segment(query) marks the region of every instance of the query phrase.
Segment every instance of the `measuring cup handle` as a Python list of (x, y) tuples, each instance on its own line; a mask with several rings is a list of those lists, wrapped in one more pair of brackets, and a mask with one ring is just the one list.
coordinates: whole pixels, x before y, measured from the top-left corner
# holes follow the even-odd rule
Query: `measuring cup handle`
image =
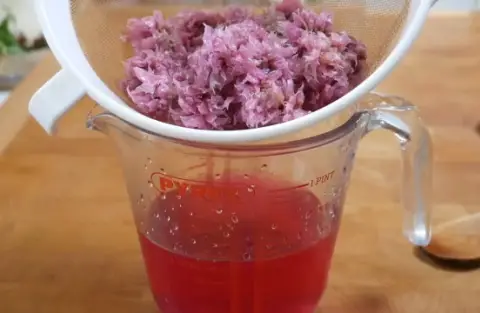
[(403, 167), (403, 181), (402, 200), (405, 211), (403, 229), (405, 236), (416, 246), (426, 246), (431, 240), (431, 200), (432, 178), (432, 145), (429, 133), (420, 118), (416, 107), (404, 99), (397, 97), (373, 93), (373, 98), (370, 102), (370, 108), (367, 112), (369, 119), (365, 134), (376, 129), (384, 129), (394, 132), (399, 142), (402, 153)]

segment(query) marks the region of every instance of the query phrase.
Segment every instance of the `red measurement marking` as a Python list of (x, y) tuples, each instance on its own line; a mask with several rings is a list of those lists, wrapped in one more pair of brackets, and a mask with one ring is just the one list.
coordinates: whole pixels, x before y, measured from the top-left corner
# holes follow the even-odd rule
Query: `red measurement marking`
[(205, 162), (203, 163), (191, 166), (188, 167), (187, 170), (191, 170), (203, 167), (204, 167), (208, 164)]
[(208, 182), (196, 180), (186, 179), (164, 174), (164, 173), (157, 172), (151, 174), (151, 180), (155, 188), (160, 192), (164, 194), (171, 192), (175, 193), (179, 196), (185, 196), (188, 191), (191, 196), (201, 198), (207, 200), (217, 200), (221, 198), (226, 198), (240, 200), (247, 199), (255, 195), (255, 190), (250, 187), (246, 184), (229, 182), (228, 183), (216, 182)]
[(303, 184), (286, 188), (270, 190), (269, 192), (278, 192), (289, 191), (302, 188), (307, 187), (311, 184), (310, 183), (306, 183), (304, 184)]

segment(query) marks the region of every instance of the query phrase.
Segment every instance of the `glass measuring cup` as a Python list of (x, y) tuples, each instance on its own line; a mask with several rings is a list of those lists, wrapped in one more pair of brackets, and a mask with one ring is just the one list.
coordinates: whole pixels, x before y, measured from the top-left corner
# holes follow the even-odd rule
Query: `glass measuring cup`
[(427, 245), (430, 239), (429, 201), (431, 164), (430, 138), (414, 107), (402, 98), (371, 94), (369, 100), (359, 105), (344, 123), (324, 133), (312, 133), (304, 138), (281, 143), (217, 146), (182, 141), (156, 136), (128, 124), (108, 112), (89, 118), (88, 125), (109, 135), (117, 145), (125, 173), (126, 181), (148, 276), (156, 303), (162, 313), (313, 313), (325, 289), (349, 178), (359, 140), (374, 129), (385, 129), (393, 132), (399, 140), (402, 152), (404, 173), (403, 179), (404, 233), (414, 245)]

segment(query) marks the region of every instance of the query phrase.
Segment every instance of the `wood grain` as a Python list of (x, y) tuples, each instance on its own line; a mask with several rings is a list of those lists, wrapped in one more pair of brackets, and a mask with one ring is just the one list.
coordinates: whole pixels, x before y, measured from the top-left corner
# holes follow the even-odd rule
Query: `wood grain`
[[(27, 114), (27, 103), (32, 93), (58, 68), (50, 56), (19, 87), (0, 111), (0, 312), (17, 313), (96, 312), (156, 312), (144, 272), (122, 176), (113, 146), (103, 135), (85, 129), (84, 122), (93, 102), (85, 99), (61, 121), (58, 137), (48, 137)], [(401, 234), (401, 208), (399, 204), (399, 153), (394, 139), (389, 133), (379, 132), (368, 136), (362, 143), (355, 167), (331, 274), (329, 287), (319, 309), (320, 313), (392, 313), (433, 312), (438, 313), (479, 312), (480, 272), (459, 273), (440, 270), (420, 261), (413, 255), (412, 248)], [(382, 86), (380, 90), (402, 95), (420, 107), (425, 121), (431, 130), (435, 147), (434, 216), (437, 224), (480, 212), (480, 137), (474, 130), (479, 121), (480, 39), (480, 15), (431, 17), (414, 49)]]

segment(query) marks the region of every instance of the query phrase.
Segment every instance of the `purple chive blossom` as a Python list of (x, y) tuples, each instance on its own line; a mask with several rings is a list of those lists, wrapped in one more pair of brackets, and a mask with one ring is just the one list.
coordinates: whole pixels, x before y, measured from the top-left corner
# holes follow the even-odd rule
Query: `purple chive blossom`
[(299, 2), (293, 0), (275, 6), (258, 15), (245, 8), (229, 7), (220, 12), (196, 11), (184, 12), (166, 20), (159, 11), (148, 17), (129, 20), (124, 40), (131, 45), (135, 54), (125, 62), (126, 78), (121, 86), (138, 111), (157, 120), (195, 129), (222, 130), (256, 128), (280, 123), (295, 119), (325, 106), (343, 96), (361, 81), (366, 59), (366, 49), (364, 45), (344, 32), (334, 32), (332, 28), (333, 16), (325, 12), (316, 13), (301, 6)]

